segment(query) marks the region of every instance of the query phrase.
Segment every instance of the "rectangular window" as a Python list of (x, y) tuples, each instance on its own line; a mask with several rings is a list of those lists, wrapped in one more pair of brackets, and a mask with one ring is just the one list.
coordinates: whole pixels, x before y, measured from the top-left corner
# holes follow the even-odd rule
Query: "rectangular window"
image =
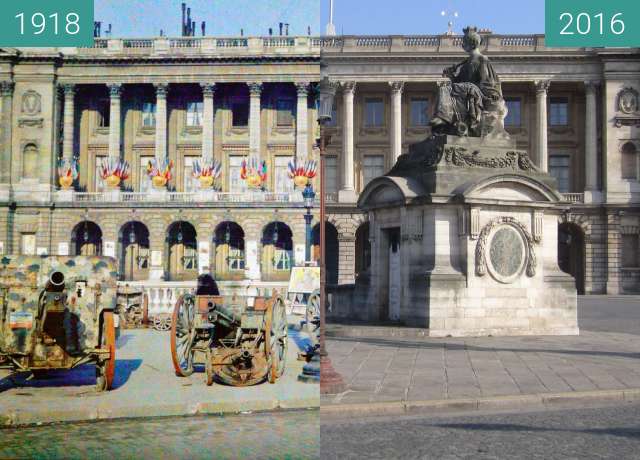
[(384, 174), (384, 155), (372, 155), (370, 156), (365, 156), (363, 160), (363, 178), (364, 180), (363, 187), (367, 185), (371, 180)]
[(228, 262), (228, 268), (230, 271), (235, 270), (245, 270), (245, 261), (244, 252), (242, 249), (230, 247), (229, 251)]
[(558, 190), (563, 193), (567, 193), (570, 192), (570, 155), (553, 155), (549, 157), (549, 174), (554, 177), (557, 181)]
[(36, 255), (36, 237), (35, 233), (23, 233), (21, 236), (21, 254), (26, 255)]
[(279, 156), (275, 158), (275, 191), (279, 193), (290, 193), (294, 191), (294, 186), (293, 181), (289, 178), (288, 173), (288, 164), (294, 158), (289, 156), (285, 157), (283, 156)]
[(198, 180), (193, 177), (193, 162), (198, 157), (184, 157), (183, 180), (183, 186), (184, 192), (188, 193), (197, 191), (199, 186)]
[(239, 192), (243, 192), (247, 190), (246, 182), (240, 178), (242, 160), (246, 157), (238, 156), (229, 156), (229, 191), (237, 193)]
[(338, 193), (338, 158), (334, 156), (330, 157), (325, 157), (324, 162), (325, 171), (324, 172), (325, 176), (324, 177), (325, 193)]
[(108, 128), (110, 125), (110, 99), (101, 99), (97, 101), (97, 114), (98, 118), (97, 123), (99, 128)]
[(182, 258), (182, 266), (184, 270), (197, 270), (197, 252), (196, 248), (188, 246), (184, 246), (184, 255)]
[(521, 126), (521, 98), (505, 98), (506, 107), (508, 112), (506, 117), (504, 121), (504, 126)]
[(638, 235), (634, 234), (622, 234), (621, 237), (621, 242), (622, 248), (621, 252), (622, 258), (622, 267), (627, 268), (638, 268), (640, 265), (638, 260), (639, 242)]
[(147, 168), (149, 161), (154, 157), (140, 157), (139, 170), (139, 191), (145, 193), (150, 191), (152, 186), (151, 181), (147, 174)]
[(418, 127), (422, 127), (427, 126), (429, 122), (428, 105), (428, 99), (424, 98), (419, 98), (415, 99), (411, 99), (410, 107), (411, 109), (411, 126)]
[(568, 98), (564, 97), (550, 97), (549, 117), (549, 121), (551, 126), (568, 126)]
[(95, 156), (95, 167), (94, 188), (95, 192), (101, 192), (105, 191), (105, 187), (104, 182), (101, 176), (102, 172), (102, 164), (106, 157), (102, 156)]
[(244, 98), (234, 98), (231, 103), (232, 113), (232, 127), (248, 127), (249, 111), (249, 103), (248, 99)]
[(369, 98), (365, 100), (365, 126), (370, 127), (379, 127), (384, 125), (384, 103), (382, 98)]
[(274, 261), (273, 268), (277, 271), (287, 271), (291, 270), (291, 252), (283, 249), (276, 249), (273, 261)]
[(202, 126), (203, 110), (203, 102), (187, 102), (187, 127), (198, 127)]
[(150, 127), (155, 127), (156, 123), (156, 104), (153, 102), (144, 102), (142, 108), (142, 126), (152, 128)]
[(293, 126), (294, 117), (293, 114), (294, 109), (293, 105), (293, 101), (290, 99), (280, 99), (276, 101), (277, 115), (277, 125), (283, 127), (288, 127)]

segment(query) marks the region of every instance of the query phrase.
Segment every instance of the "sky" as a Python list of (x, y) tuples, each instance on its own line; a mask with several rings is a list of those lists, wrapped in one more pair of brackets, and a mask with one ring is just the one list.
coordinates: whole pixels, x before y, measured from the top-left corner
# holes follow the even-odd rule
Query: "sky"
[[(515, 34), (544, 33), (544, 0), (418, 0), (334, 0), (334, 21), (338, 34), (374, 35), (379, 34), (439, 34), (447, 31), (447, 22), (455, 11), (459, 15), (454, 19), (454, 29), (458, 34), (467, 25), (474, 25), (480, 28), (488, 28), (499, 34)], [(192, 19), (196, 21), (199, 36), (201, 21), (207, 21), (207, 35), (224, 36), (239, 36), (241, 27), (246, 35), (268, 35), (269, 26), (277, 33), (279, 22), (290, 23), (290, 35), (306, 35), (308, 25), (313, 36), (324, 32), (328, 18), (329, 0), (184, 0), (192, 10)], [(149, 37), (158, 36), (161, 29), (169, 36), (180, 36), (181, 0), (95, 0), (95, 19), (103, 22), (103, 32), (111, 22), (114, 37)], [(443, 10), (448, 13), (444, 16), (440, 15)]]
[[(338, 34), (358, 35), (393, 34), (403, 35), (420, 34), (431, 35), (445, 33), (447, 29), (448, 17), (441, 15), (441, 11), (458, 12), (458, 17), (454, 19), (454, 31), (459, 34), (466, 25), (474, 25), (480, 28), (487, 28), (498, 34), (519, 34), (544, 33), (544, 0), (368, 0), (334, 0), (334, 23)], [(322, 0), (322, 30), (323, 34), (328, 20), (329, 0)]]
[(242, 27), (245, 35), (255, 35), (266, 36), (270, 26), (277, 34), (279, 22), (290, 23), (290, 35), (307, 35), (307, 26), (310, 26), (312, 35), (320, 35), (319, 15), (320, 11), (320, 0), (94, 0), (96, 21), (101, 21), (103, 33), (111, 23), (114, 37), (151, 37), (158, 36), (161, 28), (167, 36), (181, 36), (181, 3), (184, 1), (192, 11), (192, 18), (197, 24), (197, 36), (200, 36), (200, 22), (207, 21), (207, 35), (220, 36), (239, 36)]

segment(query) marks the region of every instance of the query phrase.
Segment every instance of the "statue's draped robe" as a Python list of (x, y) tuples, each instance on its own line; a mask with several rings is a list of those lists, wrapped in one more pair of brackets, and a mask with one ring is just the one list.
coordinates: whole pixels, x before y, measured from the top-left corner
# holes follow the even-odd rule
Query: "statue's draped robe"
[(465, 60), (458, 69), (458, 73), (452, 79), (451, 85), (441, 85), (440, 90), (438, 104), (435, 116), (450, 124), (454, 124), (459, 121), (466, 123), (471, 130), (476, 129), (480, 122), (482, 111), (486, 108), (490, 109), (493, 103), (500, 101), (502, 97), (501, 87), (499, 79), (488, 59), (482, 55), (476, 55)]

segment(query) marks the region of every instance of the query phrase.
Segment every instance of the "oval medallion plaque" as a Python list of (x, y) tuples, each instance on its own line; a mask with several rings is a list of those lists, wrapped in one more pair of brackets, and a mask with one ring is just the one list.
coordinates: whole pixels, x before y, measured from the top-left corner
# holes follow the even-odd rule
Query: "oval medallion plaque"
[(525, 247), (523, 239), (519, 232), (511, 226), (502, 226), (495, 231), (490, 241), (488, 257), (490, 272), (498, 281), (506, 283), (513, 281), (521, 273), (525, 260)]

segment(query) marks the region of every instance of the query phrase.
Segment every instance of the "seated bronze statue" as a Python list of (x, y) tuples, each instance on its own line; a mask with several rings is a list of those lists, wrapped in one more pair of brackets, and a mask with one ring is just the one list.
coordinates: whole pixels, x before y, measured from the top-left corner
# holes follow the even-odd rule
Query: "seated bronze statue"
[(499, 79), (487, 57), (481, 54), (479, 49), (482, 39), (474, 26), (463, 29), (464, 35), (462, 42), (463, 48), (470, 56), (460, 63), (444, 69), (443, 75), (449, 78), (449, 82), (439, 84), (439, 96), (435, 115), (430, 124), (435, 134), (448, 134), (479, 137), (498, 131), (508, 136), (504, 131), (503, 122), (506, 111)]

